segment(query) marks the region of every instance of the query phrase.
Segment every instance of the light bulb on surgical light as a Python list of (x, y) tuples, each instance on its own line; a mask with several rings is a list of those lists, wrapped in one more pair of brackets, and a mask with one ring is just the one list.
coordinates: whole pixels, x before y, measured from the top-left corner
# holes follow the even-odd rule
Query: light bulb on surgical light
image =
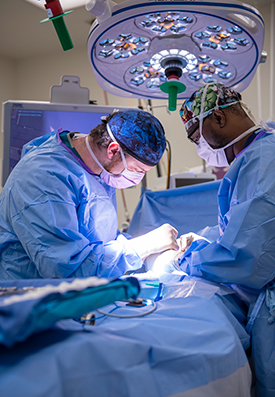
[[(143, 2), (139, 0), (127, 0), (122, 3), (117, 4), (110, 0), (88, 1), (86, 8), (98, 17), (92, 26), (88, 40), (88, 53), (93, 71), (98, 82), (103, 89), (113, 94), (128, 97), (159, 99), (169, 99), (169, 107), (175, 108), (177, 99), (185, 99), (203, 84), (211, 82), (221, 82), (239, 91), (244, 90), (250, 83), (262, 58), (262, 50), (264, 35), (264, 22), (259, 12), (253, 7), (235, 0), (225, 3), (217, 0), (196, 2), (192, 1), (171, 1)], [(168, 95), (173, 91), (175, 96)]]

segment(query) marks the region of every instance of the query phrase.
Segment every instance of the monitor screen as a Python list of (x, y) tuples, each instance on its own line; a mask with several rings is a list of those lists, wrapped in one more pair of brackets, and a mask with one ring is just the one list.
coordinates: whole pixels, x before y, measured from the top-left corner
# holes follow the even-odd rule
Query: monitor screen
[(171, 173), (170, 178), (169, 188), (177, 188), (192, 185), (209, 182), (216, 180), (216, 175), (215, 175), (211, 173), (199, 173), (189, 172), (185, 172), (183, 173), (172, 174)]
[(193, 178), (195, 179), (187, 178), (179, 178), (175, 179), (175, 186), (176, 188), (181, 187), (193, 185), (201, 183), (211, 182), (215, 180), (215, 178), (213, 177), (211, 178)]
[[(3, 116), (2, 129), (4, 141), (4, 145), (2, 165), (2, 186), (4, 186), (9, 174), (20, 159), (23, 145), (35, 138), (46, 134), (55, 130), (67, 130), (73, 132), (78, 132), (88, 134), (95, 127), (101, 123), (101, 116), (107, 116), (113, 112), (115, 108), (111, 106), (88, 105), (72, 104), (64, 104), (45, 102), (17, 101), (8, 101), (3, 103)], [(126, 107), (119, 107), (120, 111), (128, 108)]]

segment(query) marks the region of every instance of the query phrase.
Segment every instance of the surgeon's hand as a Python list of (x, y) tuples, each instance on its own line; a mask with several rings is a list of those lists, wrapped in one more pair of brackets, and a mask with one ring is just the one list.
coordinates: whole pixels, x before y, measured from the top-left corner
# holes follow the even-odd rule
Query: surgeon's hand
[(153, 254), (162, 252), (170, 249), (174, 250), (178, 250), (179, 246), (177, 241), (178, 231), (174, 227), (169, 224), (165, 224), (157, 228), (150, 232), (142, 236), (129, 240), (129, 243), (132, 247), (139, 255), (143, 259)]
[(210, 242), (209, 240), (204, 237), (192, 232), (190, 232), (188, 233), (180, 236), (180, 237), (177, 241), (180, 248), (180, 253), (184, 253), (191, 245), (194, 241), (200, 240), (202, 239), (207, 241)]
[(146, 265), (146, 271), (150, 270), (158, 277), (159, 277), (164, 273), (171, 273), (176, 270), (181, 270), (178, 265), (177, 255), (177, 251), (173, 250), (168, 250), (166, 251), (161, 253), (148, 256), (145, 263)]
[(170, 249), (174, 250), (178, 250), (179, 246), (177, 241), (178, 231), (173, 227), (169, 224), (165, 224), (143, 236), (149, 241), (150, 241), (151, 248), (150, 249), (150, 254), (163, 252), (164, 251)]

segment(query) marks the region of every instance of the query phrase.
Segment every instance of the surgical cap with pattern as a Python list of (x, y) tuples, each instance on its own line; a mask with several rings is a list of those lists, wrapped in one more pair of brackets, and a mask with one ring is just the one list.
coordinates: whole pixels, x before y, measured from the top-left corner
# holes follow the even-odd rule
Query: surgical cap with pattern
[(115, 113), (113, 117), (109, 120), (108, 124), (115, 139), (126, 152), (139, 161), (149, 166), (153, 166), (157, 164), (161, 158), (166, 147), (166, 142), (164, 129), (158, 119), (151, 114), (145, 111), (134, 109), (128, 109), (130, 110), (119, 111)]
[[(225, 86), (221, 83), (212, 83), (207, 85), (206, 95), (205, 96), (204, 107), (202, 111), (203, 114), (202, 119), (212, 113), (213, 110), (226, 107), (234, 103), (240, 102), (242, 98), (240, 94), (232, 89)], [(206, 86), (203, 86), (192, 94), (190, 98), (186, 99), (182, 106), (180, 110), (180, 115), (185, 125), (187, 131), (196, 123), (199, 121), (199, 117), (201, 112), (201, 104), (204, 90)]]

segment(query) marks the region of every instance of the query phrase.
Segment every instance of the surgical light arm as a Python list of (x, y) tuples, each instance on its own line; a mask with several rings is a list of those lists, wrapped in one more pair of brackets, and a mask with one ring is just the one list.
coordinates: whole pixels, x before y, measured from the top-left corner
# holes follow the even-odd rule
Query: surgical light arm
[(111, 0), (88, 0), (86, 4), (86, 10), (90, 12), (97, 17), (98, 24), (104, 21), (112, 16), (112, 10), (116, 3)]

